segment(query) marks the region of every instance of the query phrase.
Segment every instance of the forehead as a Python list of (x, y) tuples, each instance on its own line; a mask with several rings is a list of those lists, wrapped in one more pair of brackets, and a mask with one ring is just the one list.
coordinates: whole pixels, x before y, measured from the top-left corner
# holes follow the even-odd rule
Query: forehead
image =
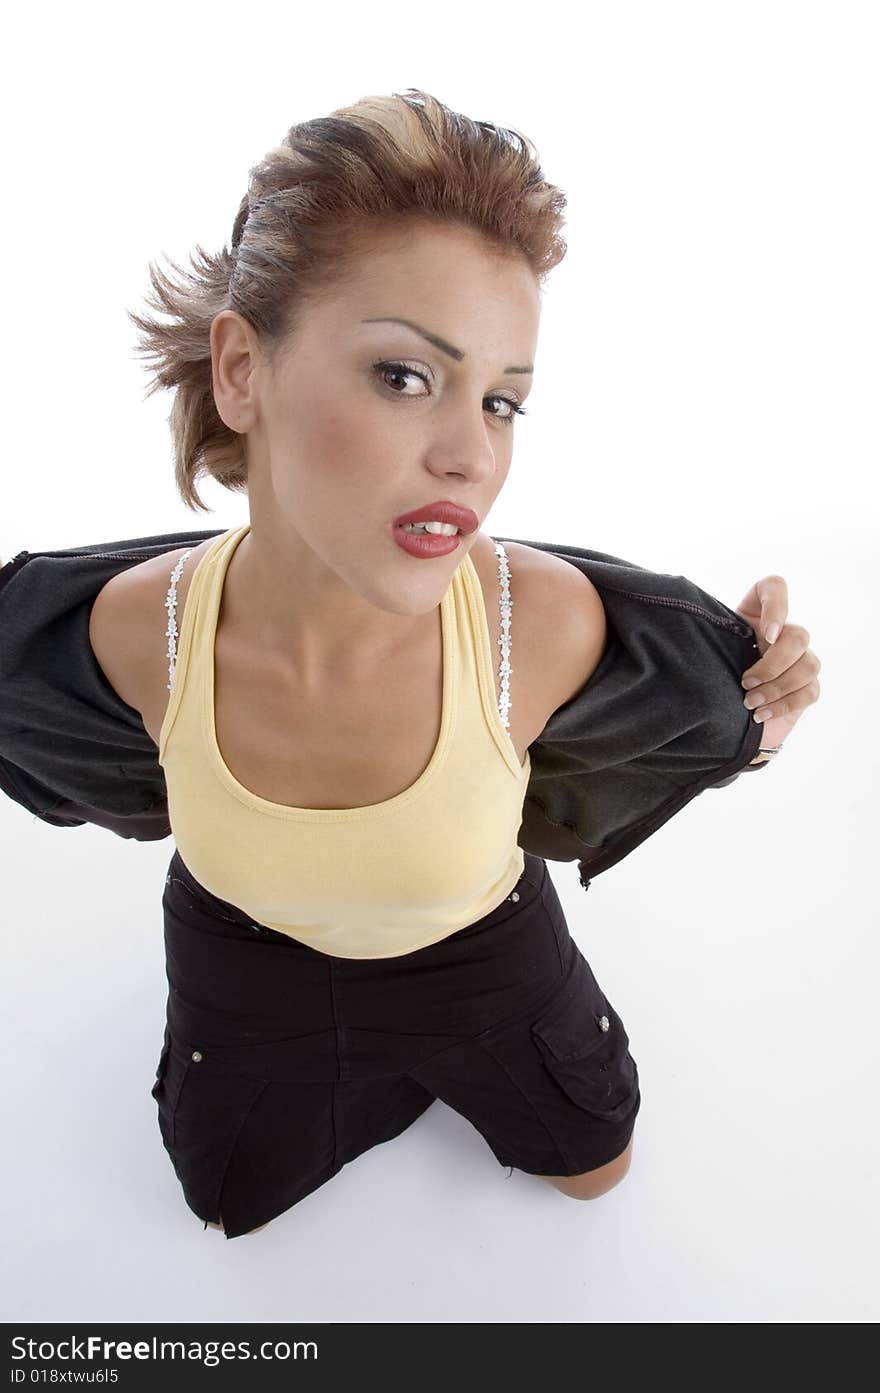
[(415, 222), (412, 226), (374, 234), (364, 244), (363, 254), (357, 260), (357, 275), (365, 283), (396, 274), (404, 276), (417, 271), (430, 273), (433, 267), (438, 274), (459, 270), (466, 275), (486, 276), (494, 274), (511, 278), (536, 280), (525, 256), (517, 250), (499, 247), (475, 230), (455, 224), (426, 224)]
[(426, 226), (419, 224), (404, 230), (397, 229), (370, 237), (343, 283), (329, 293), (319, 317), (341, 327), (357, 327), (365, 334), (382, 330), (382, 325), (360, 324), (365, 317), (396, 316), (431, 326), (442, 333), (445, 327), (452, 339), (480, 325), (504, 330), (506, 336), (515, 335), (521, 351), (533, 350), (541, 304), (537, 278), (523, 254), (497, 248), (474, 230), (454, 226)]

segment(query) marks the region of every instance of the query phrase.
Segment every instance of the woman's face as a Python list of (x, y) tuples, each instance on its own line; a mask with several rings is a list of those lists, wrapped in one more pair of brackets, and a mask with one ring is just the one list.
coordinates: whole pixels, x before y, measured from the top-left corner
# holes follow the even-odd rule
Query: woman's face
[[(530, 392), (534, 361), (540, 313), (538, 282), (524, 258), (501, 258), (467, 228), (421, 227), (377, 241), (345, 288), (311, 309), (272, 366), (245, 348), (257, 342), (249, 325), (233, 312), (224, 312), (211, 327), (215, 350), (215, 396), (224, 419), (247, 436), (251, 526), (256, 546), (262, 538), (314, 582), (324, 574), (331, 587), (340, 580), (372, 605), (395, 614), (421, 615), (436, 605), (478, 532), (463, 537), (448, 555), (426, 559), (411, 556), (394, 541), (393, 522), (399, 516), (441, 499), (472, 509), (481, 529), (510, 469), (516, 429), (516, 408)], [(405, 319), (443, 341), (449, 352), (401, 323), (384, 322), (390, 317)]]

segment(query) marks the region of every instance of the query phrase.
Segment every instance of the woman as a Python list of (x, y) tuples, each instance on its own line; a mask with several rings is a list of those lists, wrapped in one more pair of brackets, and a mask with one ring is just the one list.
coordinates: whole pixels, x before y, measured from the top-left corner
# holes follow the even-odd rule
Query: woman
[[(568, 1196), (591, 1199), (617, 1184), (629, 1168), (640, 1090), (625, 1028), (571, 938), (545, 862), (517, 845), (533, 741), (600, 664), (608, 638), (602, 601), (586, 576), (547, 551), (495, 540), (481, 529), (510, 469), (515, 424), (533, 380), (543, 279), (566, 253), (560, 232), (564, 195), (546, 182), (524, 138), (460, 116), (413, 88), (405, 97), (371, 98), (295, 128), (253, 169), (227, 251), (201, 257), (180, 284), (150, 268), (163, 322), (132, 316), (155, 363), (155, 385), (176, 389), (171, 417), (178, 489), (190, 508), (203, 508), (194, 484), (201, 473), (248, 495), (249, 524), (126, 569), (103, 587), (91, 613), (90, 642), (108, 682), (143, 718), (165, 774), (175, 850), (164, 894), (169, 1019), (154, 1090), (162, 1135), (191, 1209), (230, 1238), (262, 1228), (369, 1148), (402, 1133), (438, 1096), (474, 1123), (501, 1163), (540, 1176)], [(776, 747), (799, 712), (770, 719), (762, 746)], [(156, 622), (167, 605), (167, 648)]]

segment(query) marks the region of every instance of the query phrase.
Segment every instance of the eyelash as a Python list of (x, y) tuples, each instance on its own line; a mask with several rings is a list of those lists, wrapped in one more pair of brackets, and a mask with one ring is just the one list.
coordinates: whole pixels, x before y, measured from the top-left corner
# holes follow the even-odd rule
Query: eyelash
[[(402, 362), (390, 361), (383, 361), (373, 364), (373, 369), (376, 375), (381, 378), (384, 374), (392, 371), (404, 376), (411, 375), (420, 378), (426, 385), (430, 385), (426, 375)], [(512, 408), (512, 414), (507, 417), (495, 416), (499, 421), (508, 426), (512, 425), (517, 415), (527, 415), (528, 411), (507, 397), (494, 394), (484, 400), (499, 400), (504, 402)], [(393, 392), (394, 395), (403, 396), (402, 392)]]

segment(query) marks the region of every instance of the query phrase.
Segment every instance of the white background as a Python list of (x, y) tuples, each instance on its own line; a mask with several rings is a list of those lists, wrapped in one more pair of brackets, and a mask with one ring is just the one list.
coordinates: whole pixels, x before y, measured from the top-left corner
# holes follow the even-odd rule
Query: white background
[(878, 530), (878, 46), (876, 6), (857, 3), (585, 4), (578, 15), (523, 4), (368, 7), (351, 16), (251, 3), (16, 8), (3, 96), (3, 483), (0, 556), (168, 531), (233, 527), (247, 519), (246, 499), (201, 482), (212, 515), (188, 513), (174, 492), (166, 397), (146, 401), (126, 308), (143, 308), (148, 260), (228, 241), (250, 166), (294, 124), (371, 94), (422, 87), (472, 117), (518, 127), (534, 141), (547, 178), (567, 190), (569, 255), (548, 281), (529, 420), (518, 423), (513, 470), (487, 524), (492, 534), (577, 544), (690, 578), (734, 608), (757, 578), (779, 572), (790, 585), (790, 622), (803, 624), (822, 663), (821, 691), (771, 768), (700, 797), (584, 894), (574, 864), (550, 863), (574, 936), (627, 1026), (643, 1093), (630, 1175), (601, 1199), (582, 1204), (517, 1171), (509, 1179), (471, 1125), (439, 1102), (401, 1137), (366, 1154), (259, 1234), (228, 1241), (189, 1212), (161, 1143), (150, 1092), (163, 1031), (165, 986), (160, 898), (173, 844), (128, 842), (92, 825), (62, 831), (0, 802), (3, 859), (4, 1319), (50, 1321), (868, 1322), (877, 1319), (876, 749)]

